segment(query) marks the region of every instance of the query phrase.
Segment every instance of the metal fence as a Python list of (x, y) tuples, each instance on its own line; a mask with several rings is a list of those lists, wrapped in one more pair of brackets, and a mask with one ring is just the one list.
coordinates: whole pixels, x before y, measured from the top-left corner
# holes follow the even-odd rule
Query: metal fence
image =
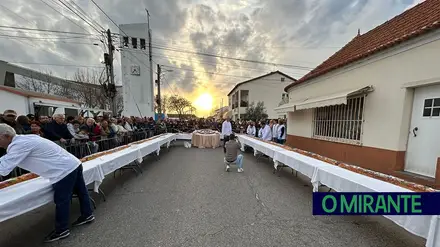
[[(94, 141), (84, 140), (78, 140), (70, 141), (65, 143), (55, 142), (72, 154), (76, 157), (80, 159), (91, 154), (108, 150), (134, 142), (149, 138), (166, 132), (158, 129), (139, 129), (132, 132), (127, 132), (110, 138), (101, 136), (98, 140)], [(7, 176), (4, 177), (0, 176), (0, 181), (16, 177), (28, 173), (28, 171), (17, 167)]]

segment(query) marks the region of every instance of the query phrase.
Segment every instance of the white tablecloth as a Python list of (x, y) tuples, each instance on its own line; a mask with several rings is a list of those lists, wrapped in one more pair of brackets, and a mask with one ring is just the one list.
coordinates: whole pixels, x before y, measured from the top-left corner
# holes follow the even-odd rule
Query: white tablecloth
[[(274, 159), (275, 167), (280, 162), (309, 177), (313, 185), (313, 191), (317, 191), (320, 183), (338, 192), (411, 192), (406, 189), (387, 182), (359, 174), (301, 154), (296, 152), (290, 151), (250, 137), (245, 135), (238, 135), (238, 139), (242, 144), (242, 149), (244, 149), (244, 145), (254, 148), (254, 152), (258, 151), (266, 154)], [(427, 239), (426, 247), (440, 247), (440, 216), (417, 216), (401, 215), (399, 216), (384, 216), (408, 231), (423, 238)]]
[[(53, 201), (53, 192), (51, 183), (47, 179), (39, 178), (32, 179), (0, 190), (0, 222), (7, 220), (30, 211)], [(99, 167), (87, 163), (83, 163), (83, 174), (86, 184), (96, 183), (93, 185), (96, 192), (104, 177), (103, 174)]]
[(192, 133), (179, 133), (177, 134), (176, 135), (176, 139), (179, 140), (191, 140), (192, 138)]
[[(41, 177), (23, 182), (0, 190), (0, 222), (12, 218), (30, 211), (53, 201), (53, 193), (52, 186), (48, 180)], [(144, 156), (159, 150), (161, 145), (165, 145), (169, 146), (169, 143), (176, 138), (176, 134), (167, 134), (149, 141), (122, 150), (112, 154), (106, 155), (90, 161), (83, 163), (83, 173), (84, 179), (87, 185), (94, 183), (94, 189), (97, 193), (100, 184), (103, 182), (104, 176), (136, 160), (140, 159)]]

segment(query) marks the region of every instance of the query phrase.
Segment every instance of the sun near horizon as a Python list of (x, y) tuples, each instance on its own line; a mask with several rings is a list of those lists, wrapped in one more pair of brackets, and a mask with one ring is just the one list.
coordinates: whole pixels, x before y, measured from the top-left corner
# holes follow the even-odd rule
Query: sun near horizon
[(198, 96), (194, 102), (194, 104), (197, 110), (197, 113), (200, 113), (204, 115), (210, 113), (213, 107), (213, 97), (208, 93), (203, 93), (199, 96)]

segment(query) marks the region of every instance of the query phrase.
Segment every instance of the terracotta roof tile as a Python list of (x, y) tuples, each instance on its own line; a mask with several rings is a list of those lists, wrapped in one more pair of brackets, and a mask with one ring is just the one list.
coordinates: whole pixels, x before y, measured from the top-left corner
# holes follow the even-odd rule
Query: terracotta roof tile
[(334, 70), (384, 50), (425, 33), (435, 29), (440, 28), (440, 0), (427, 0), (419, 4), (377, 27), (362, 35), (358, 35), (354, 38), (342, 48), (321, 64), (297, 81), (287, 86), (285, 92), (291, 87)]

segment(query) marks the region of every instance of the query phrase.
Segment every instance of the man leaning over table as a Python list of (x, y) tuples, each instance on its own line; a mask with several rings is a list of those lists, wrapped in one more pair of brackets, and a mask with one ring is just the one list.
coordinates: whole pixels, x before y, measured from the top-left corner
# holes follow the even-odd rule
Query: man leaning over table
[(55, 230), (46, 237), (45, 242), (53, 242), (70, 236), (69, 225), (70, 205), (73, 192), (77, 194), (80, 202), (81, 215), (72, 225), (77, 226), (92, 222), (95, 218), (92, 211), (89, 194), (83, 178), (83, 168), (80, 160), (53, 142), (35, 135), (17, 135), (13, 128), (5, 124), (0, 124), (0, 147), (7, 149), (7, 153), (0, 158), (0, 175), (4, 176), (8, 174), (17, 166), (32, 172), (50, 181), (53, 187), (54, 193), (54, 201), (56, 206), (55, 219)]

